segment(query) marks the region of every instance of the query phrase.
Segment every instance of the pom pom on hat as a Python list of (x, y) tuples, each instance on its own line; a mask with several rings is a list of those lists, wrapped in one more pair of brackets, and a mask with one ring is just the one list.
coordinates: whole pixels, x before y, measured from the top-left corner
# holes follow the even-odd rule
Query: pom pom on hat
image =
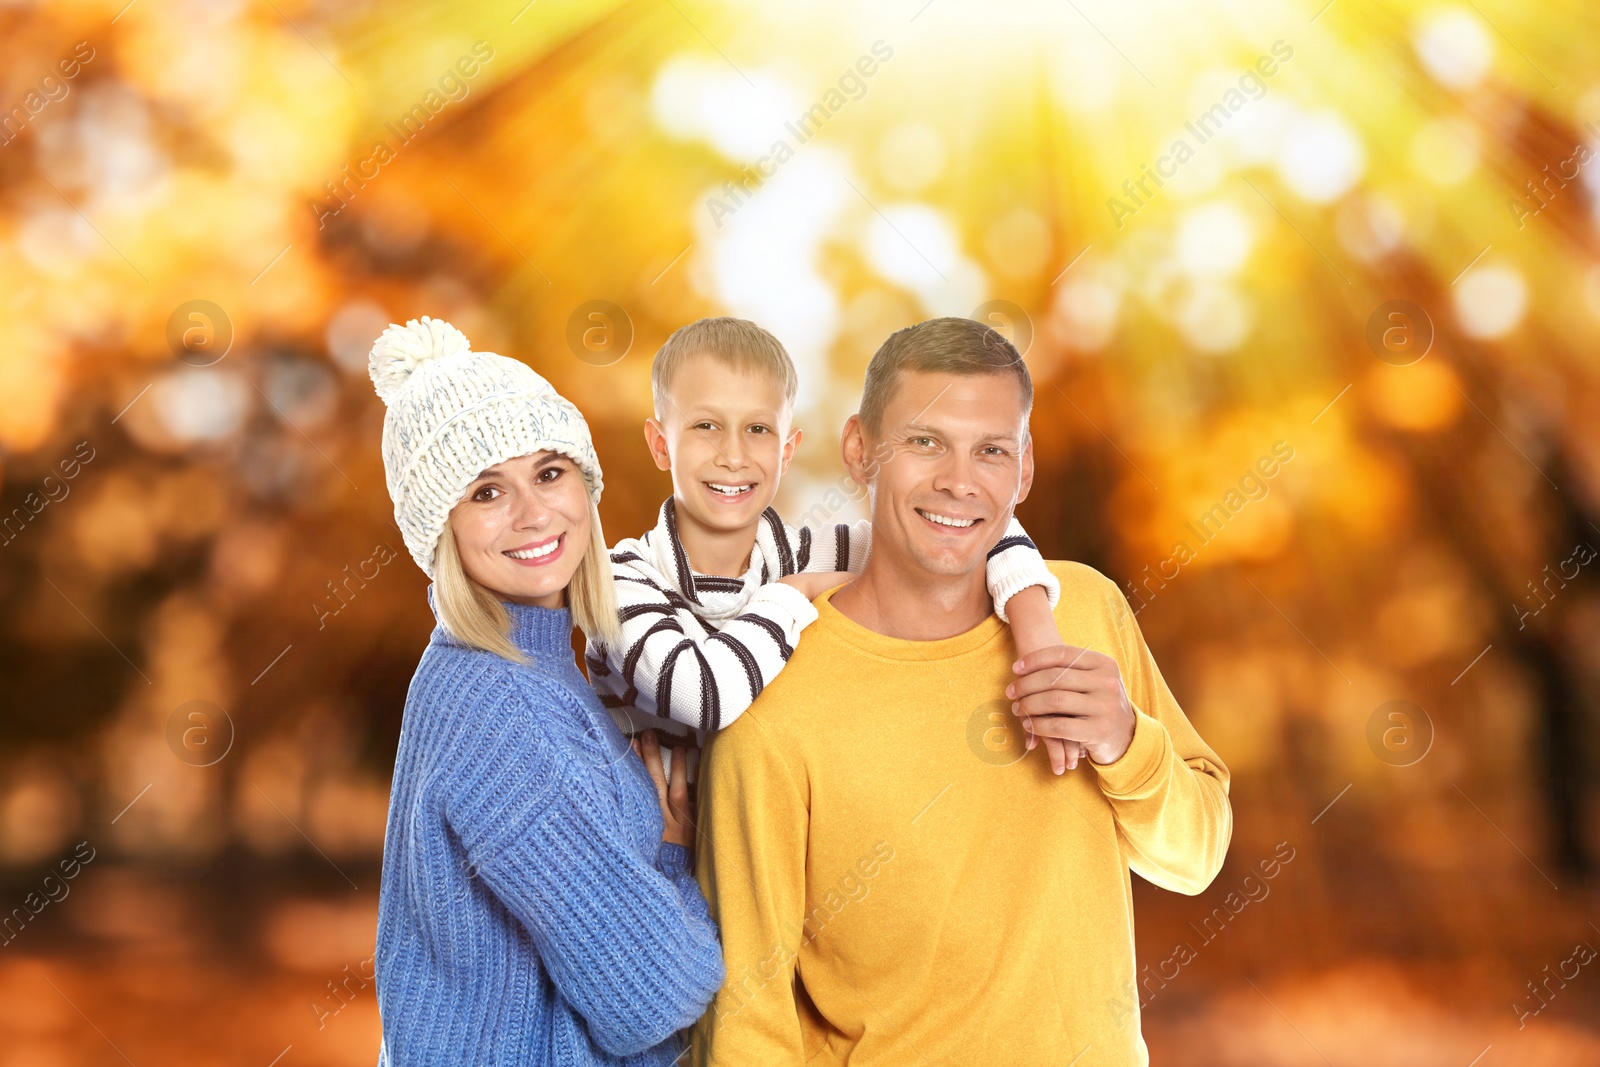
[(445, 321), (425, 316), (407, 321), (406, 326), (390, 325), (375, 342), (369, 355), (369, 373), (378, 395), (388, 404), (392, 402), (417, 368), (427, 362), (468, 352), (470, 347), (467, 339), (456, 327)]

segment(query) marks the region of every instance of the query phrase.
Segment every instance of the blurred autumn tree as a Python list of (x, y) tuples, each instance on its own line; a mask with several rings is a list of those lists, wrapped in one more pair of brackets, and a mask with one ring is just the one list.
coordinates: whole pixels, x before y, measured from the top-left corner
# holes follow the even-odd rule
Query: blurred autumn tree
[[(774, 328), (800, 364), (806, 444), (779, 502), (787, 514), (858, 517), (833, 449), (872, 350), (894, 328), (938, 313), (988, 317), (1023, 345), (1036, 378), (1037, 483), (1020, 516), (1048, 554), (1085, 560), (1123, 584), (1176, 692), (1236, 773), (1237, 856), (1264, 856), (1289, 827), (1318, 862), (1326, 899), (1371, 891), (1422, 924), (1467, 870), (1508, 898), (1588, 870), (1595, 852), (1600, 445), (1594, 336), (1600, 305), (1596, 225), (1599, 17), (1574, 1), (1521, 9), (1344, 0), (1323, 13), (1244, 0), (1182, 11), (1135, 5), (790, 5), (539, 2), (461, 5), (64, 3), (0, 13), (0, 101), (12, 115), (0, 156), (0, 448), (4, 511), (0, 859), (25, 866), (93, 826), (118, 856), (204, 859), (223, 848), (375, 858), (404, 690), (431, 623), (418, 574), (391, 523), (378, 450), (383, 410), (364, 374), (367, 346), (385, 324), (425, 314), (451, 319), (481, 348), (525, 358), (592, 417), (608, 475), (604, 517), (613, 540), (648, 528), (668, 484), (639, 448), (651, 353), (671, 329), (703, 313), (743, 314)], [(1372, 743), (1372, 718), (1391, 700), (1411, 701), (1420, 760)]]

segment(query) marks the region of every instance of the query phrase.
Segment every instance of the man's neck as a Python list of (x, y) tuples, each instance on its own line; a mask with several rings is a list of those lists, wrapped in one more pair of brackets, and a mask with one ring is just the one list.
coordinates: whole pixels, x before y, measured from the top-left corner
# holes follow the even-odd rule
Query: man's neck
[(993, 612), (993, 603), (987, 589), (985, 571), (959, 576), (930, 575), (915, 567), (890, 565), (875, 546), (861, 574), (831, 597), (830, 603), (845, 616), (876, 633), (905, 640), (930, 641), (957, 636), (976, 627)]
[(700, 574), (740, 578), (749, 566), (756, 538), (759, 521), (731, 531), (714, 529), (698, 522), (679, 501), (675, 509), (678, 536), (692, 569)]

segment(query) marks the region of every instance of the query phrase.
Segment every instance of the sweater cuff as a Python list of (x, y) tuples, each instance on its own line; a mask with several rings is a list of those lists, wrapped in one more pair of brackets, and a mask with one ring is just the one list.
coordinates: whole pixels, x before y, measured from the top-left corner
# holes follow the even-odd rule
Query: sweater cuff
[(663, 840), (658, 851), (658, 866), (662, 873), (670, 879), (676, 880), (688, 873), (689, 853), (685, 846)]
[(1162, 772), (1171, 759), (1172, 747), (1170, 735), (1162, 722), (1136, 709), (1134, 734), (1129, 747), (1117, 761), (1102, 765), (1089, 761), (1099, 775), (1102, 792), (1113, 798), (1131, 798), (1140, 795)]
[(795, 629), (800, 630), (808, 626), (818, 618), (817, 610), (808, 598), (797, 589), (784, 583), (775, 581), (760, 587), (753, 597), (751, 603), (764, 601), (778, 607), (793, 617)]
[(1005, 573), (994, 573), (1000, 568), (990, 567), (990, 591), (996, 614), (1001, 620), (1009, 625), (1010, 621), (1005, 609), (1012, 596), (1025, 589), (1035, 585), (1042, 586), (1046, 593), (1049, 606), (1053, 610), (1060, 600), (1060, 582), (1047, 568), (1026, 567)]

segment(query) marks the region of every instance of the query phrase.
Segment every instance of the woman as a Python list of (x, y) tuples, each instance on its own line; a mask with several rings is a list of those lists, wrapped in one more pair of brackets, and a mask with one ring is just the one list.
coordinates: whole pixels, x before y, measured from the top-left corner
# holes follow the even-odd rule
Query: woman
[(681, 760), (668, 787), (654, 741), (646, 742), (641, 764), (576, 667), (570, 640), (573, 622), (598, 638), (615, 635), (615, 593), (598, 514), (601, 473), (582, 414), (526, 365), (497, 355), (473, 352), (454, 326), (427, 318), (387, 329), (371, 350), (370, 375), (387, 406), (382, 451), (396, 520), (410, 553), (430, 578), (429, 599), (438, 621), (409, 688), (393, 780), (380, 893), (376, 974), (383, 1033), (380, 1065), (671, 1064), (683, 1050), (677, 1032), (698, 1019), (725, 978), (719, 939), (688, 863), (692, 832)]

